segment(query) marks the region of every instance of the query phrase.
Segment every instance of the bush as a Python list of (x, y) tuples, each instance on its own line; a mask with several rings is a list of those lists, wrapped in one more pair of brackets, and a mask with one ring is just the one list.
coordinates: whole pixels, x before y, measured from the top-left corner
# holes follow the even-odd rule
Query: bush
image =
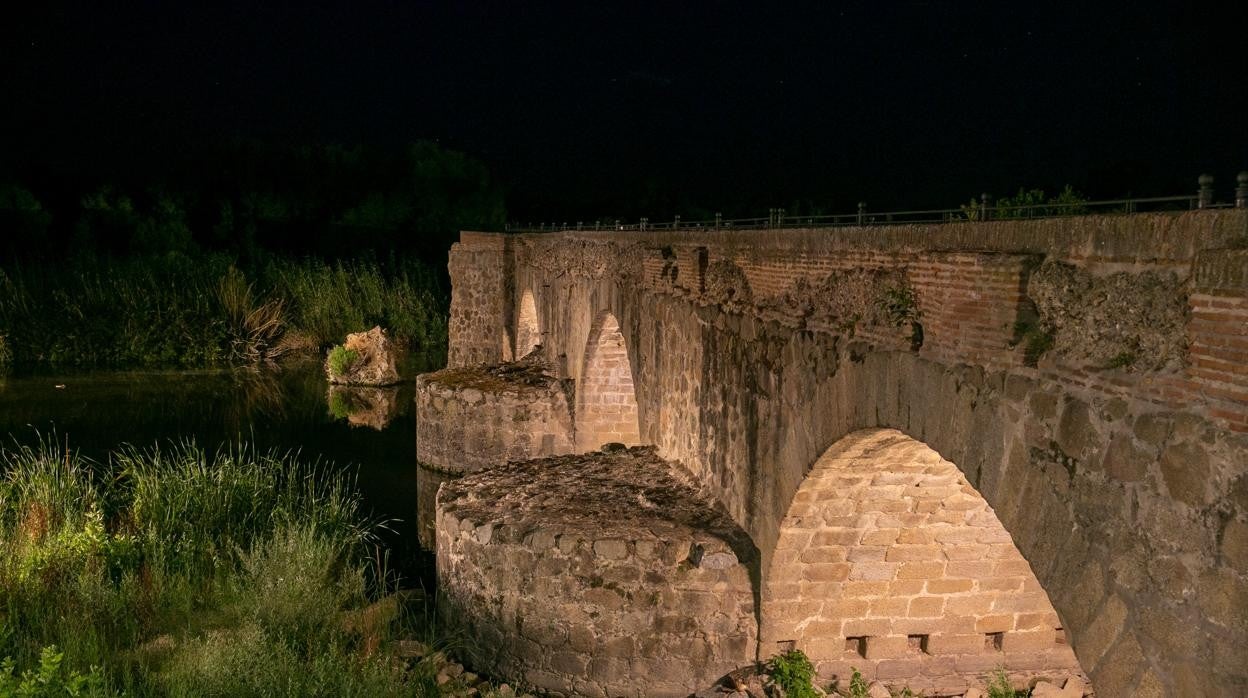
[(94, 667), (85, 675), (76, 671), (66, 670), (63, 666), (64, 655), (54, 645), (42, 649), (38, 668), (25, 671), (19, 676), (15, 675), (15, 665), (11, 658), (0, 663), (0, 696), (20, 698), (50, 698), (64, 696), (93, 696), (112, 695), (106, 689), (98, 668)]
[(814, 667), (807, 656), (801, 650), (793, 649), (773, 657), (770, 662), (769, 670), (773, 681), (781, 687), (785, 696), (795, 698), (815, 698), (819, 695), (814, 688), (813, 682), (814, 674)]
[(348, 349), (341, 345), (337, 345), (332, 348), (328, 357), (328, 363), (330, 371), (333, 376), (341, 376), (345, 374), (355, 365), (359, 358), (358, 352)]

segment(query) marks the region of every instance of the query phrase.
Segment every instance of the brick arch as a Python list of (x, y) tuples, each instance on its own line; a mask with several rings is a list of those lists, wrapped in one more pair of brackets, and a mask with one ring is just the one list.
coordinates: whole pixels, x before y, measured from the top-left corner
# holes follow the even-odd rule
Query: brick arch
[(581, 451), (596, 450), (605, 443), (616, 442), (632, 445), (641, 444), (637, 401), (634, 386), (634, 375), (625, 340), (616, 316), (605, 310), (594, 321), (585, 347), (583, 368), (576, 389), (576, 405), (575, 424), (577, 449)]
[(516, 359), (522, 358), (528, 354), (541, 343), (541, 332), (539, 320), (533, 293), (526, 289), (522, 295), (516, 321), (515, 346), (514, 355)]
[(1023, 676), (1083, 674), (1052, 603), (992, 508), (957, 467), (926, 445), (897, 430), (875, 428), (850, 433), (822, 454), (799, 488), (782, 523), (762, 589), (760, 655), (765, 657), (792, 644), (810, 655), (823, 678), (846, 680), (854, 667), (870, 679), (939, 695), (952, 695), (986, 682), (986, 675), (1000, 666)]

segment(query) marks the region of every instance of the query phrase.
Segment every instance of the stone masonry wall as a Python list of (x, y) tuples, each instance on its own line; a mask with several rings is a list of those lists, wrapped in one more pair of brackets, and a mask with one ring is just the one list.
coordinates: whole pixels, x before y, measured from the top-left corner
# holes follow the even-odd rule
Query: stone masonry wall
[(507, 462), (573, 452), (573, 427), (569, 396), (562, 382), (551, 375), (545, 364), (535, 361), (501, 366), (484, 365), (448, 369), (418, 377), (416, 391), (417, 413), (417, 459), (420, 464), (454, 474), (474, 472)]
[(763, 593), (762, 645), (778, 647), (792, 642), (812, 659), (822, 679), (846, 683), (856, 667), (865, 678), (931, 695), (955, 695), (990, 682), (990, 673), (1003, 666), (1021, 685), (1039, 675), (1054, 679), (1081, 672), (1056, 613), (1032, 571), (993, 512), (957, 468), (929, 448), (895, 430), (864, 430), (847, 436), (821, 456), (798, 491), (783, 523)]
[(465, 637), (475, 668), (502, 677), (514, 677), (556, 695), (603, 696), (687, 696), (753, 659), (757, 638), (751, 568), (758, 560), (748, 538), (731, 520), (686, 484), (650, 449), (634, 449), (514, 463), (447, 483), (438, 493), (437, 558), (444, 618)]
[[(578, 379), (594, 319), (607, 310), (617, 318), (635, 378), (641, 439), (666, 459), (680, 462), (750, 536), (768, 571), (792, 500), (819, 456), (845, 435), (867, 427), (894, 428), (926, 444), (956, 466), (991, 506), (1047, 593), (1078, 657), (1100, 695), (1203, 695), (1219, 692), (1248, 693), (1248, 674), (1240, 649), (1248, 644), (1248, 573), (1243, 532), (1248, 524), (1248, 403), (1233, 352), (1248, 336), (1240, 308), (1248, 293), (1240, 252), (1220, 249), (1248, 231), (1248, 211), (1204, 211), (1191, 213), (814, 231), (515, 235), (512, 288), (541, 288), (537, 303), (548, 352), (561, 376)], [(1048, 354), (1029, 366), (1014, 335), (1032, 257), (1069, 263), (1093, 274), (1173, 272), (1189, 294), (1191, 347), (1182, 365), (1168, 371), (1138, 371), (1068, 363)], [(808, 325), (799, 317), (764, 317), (748, 304), (726, 305), (704, 295), (701, 273), (723, 259), (733, 261), (747, 276), (753, 301), (763, 301), (805, 276), (818, 283), (823, 268), (870, 259), (879, 268), (903, 268), (916, 292), (923, 341), (915, 352)], [(920, 265), (939, 265), (939, 284), (955, 284), (969, 301), (979, 292), (987, 310), (956, 310), (963, 301), (932, 305), (940, 285), (923, 286)], [(979, 269), (962, 263), (969, 258), (992, 261)]]
[(510, 348), (506, 317), (511, 292), (508, 287), (505, 260), (506, 241), (496, 236), (466, 234), (453, 246), (449, 255), (448, 269), (452, 278), (451, 309), (448, 332), (451, 339), (448, 350), (448, 367), (458, 367), (481, 363), (490, 363), (512, 358), (503, 354)]

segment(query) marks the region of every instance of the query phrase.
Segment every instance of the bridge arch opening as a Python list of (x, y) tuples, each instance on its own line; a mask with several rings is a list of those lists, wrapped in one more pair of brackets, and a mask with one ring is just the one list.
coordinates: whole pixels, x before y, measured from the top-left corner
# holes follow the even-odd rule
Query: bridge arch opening
[(994, 511), (954, 465), (922, 443), (894, 429), (866, 429), (844, 437), (822, 454), (798, 489), (782, 524), (762, 590), (760, 654), (764, 657), (793, 646), (804, 651), (815, 664), (821, 678), (846, 683), (854, 669), (895, 689), (905, 687), (931, 695), (957, 695), (972, 687), (984, 687), (994, 670), (1004, 668), (1016, 682), (1040, 676), (1058, 679), (1071, 674), (1087, 681), (1052, 603)]
[(617, 319), (610, 311), (603, 311), (596, 319), (591, 328), (584, 353), (584, 364), (576, 390), (576, 412), (575, 417), (576, 443), (579, 451), (598, 450), (603, 444), (615, 442), (631, 445), (641, 445), (638, 409), (634, 385), (634, 376), (625, 341)]
[(515, 356), (517, 360), (523, 358), (533, 351), (541, 342), (541, 333), (535, 301), (531, 291), (525, 289), (521, 299), (516, 322), (515, 341)]

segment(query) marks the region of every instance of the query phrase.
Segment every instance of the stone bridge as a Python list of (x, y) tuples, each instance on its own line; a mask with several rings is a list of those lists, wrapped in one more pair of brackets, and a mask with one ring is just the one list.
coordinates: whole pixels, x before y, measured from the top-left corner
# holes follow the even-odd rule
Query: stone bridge
[(1086, 674), (1100, 696), (1248, 695), (1248, 331), (1248, 210), (814, 230), (490, 234), (465, 232), (451, 251), (452, 301), (448, 368), (418, 380), (418, 459), (427, 466), (466, 476), (443, 485), (437, 499), (438, 575), (448, 614), (478, 649), (478, 668), (569, 695), (688, 694), (733, 669), (796, 646), (813, 658), (822, 679), (845, 681), (854, 667), (868, 678), (937, 695), (958, 695), (998, 667), (1019, 681), (1048, 673)]

